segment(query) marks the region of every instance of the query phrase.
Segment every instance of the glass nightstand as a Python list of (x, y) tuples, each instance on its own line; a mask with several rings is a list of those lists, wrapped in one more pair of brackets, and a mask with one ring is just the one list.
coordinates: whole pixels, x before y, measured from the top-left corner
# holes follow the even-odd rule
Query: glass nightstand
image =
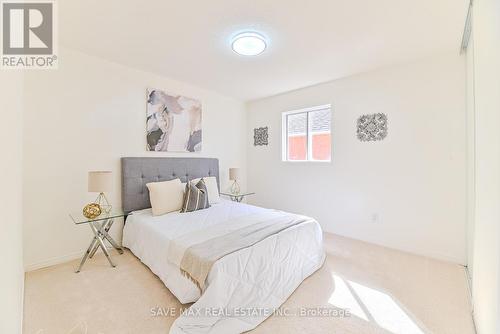
[(256, 193), (252, 192), (244, 192), (237, 194), (228, 193), (224, 192), (221, 192), (220, 194), (228, 197), (233, 201), (237, 202), (241, 202), (246, 196), (254, 195)]
[(108, 213), (104, 213), (93, 219), (86, 218), (81, 211), (77, 213), (69, 214), (75, 225), (88, 224), (92, 231), (94, 236), (88, 248), (85, 252), (76, 273), (80, 272), (81, 269), (88, 258), (92, 258), (100, 247), (112, 267), (116, 266), (113, 262), (108, 251), (107, 250), (105, 244), (105, 239), (121, 254), (123, 254), (123, 250), (108, 233), (112, 226), (115, 218), (125, 217), (128, 215), (120, 210), (112, 210)]

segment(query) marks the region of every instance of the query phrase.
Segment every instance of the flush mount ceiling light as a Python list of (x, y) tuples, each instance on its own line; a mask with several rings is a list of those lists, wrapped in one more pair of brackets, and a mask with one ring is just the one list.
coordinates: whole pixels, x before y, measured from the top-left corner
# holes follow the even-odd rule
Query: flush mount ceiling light
[(231, 44), (233, 51), (240, 55), (247, 56), (255, 56), (261, 54), (265, 50), (267, 46), (266, 39), (261, 35), (257, 33), (253, 32), (246, 32), (238, 34), (234, 37)]

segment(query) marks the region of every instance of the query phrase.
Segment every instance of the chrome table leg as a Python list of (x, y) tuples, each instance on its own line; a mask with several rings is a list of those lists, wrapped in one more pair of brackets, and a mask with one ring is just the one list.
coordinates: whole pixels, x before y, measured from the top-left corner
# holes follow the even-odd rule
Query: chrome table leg
[[(101, 245), (97, 242), (89, 255), (89, 258), (91, 258), (93, 257), (100, 246)], [(108, 219), (109, 220), (104, 221), (101, 227), (98, 228), (99, 232), (103, 227), (105, 229), (110, 224), (110, 220), (112, 223), (112, 220)], [(97, 223), (95, 224), (100, 224), (98, 223)]]
[(105, 224), (105, 228), (104, 226), (101, 230), (101, 232), (104, 237), (119, 253), (119, 254), (123, 254), (123, 250), (122, 247), (120, 247), (108, 233), (110, 229), (114, 222), (114, 220), (112, 219), (108, 220), (110, 221), (109, 224)]
[(86, 251), (85, 251), (76, 271), (76, 273), (80, 272), (87, 260), (95, 255), (99, 248), (101, 248), (109, 263), (113, 267), (117, 267), (113, 261), (108, 247), (106, 241), (115, 249), (117, 250), (119, 254), (123, 254), (124, 250), (112, 237), (109, 232), (114, 222), (114, 218), (128, 216), (124, 212), (119, 211), (109, 215), (107, 216), (103, 216), (97, 217), (97, 220), (88, 219), (81, 216), (81, 212), (70, 216), (75, 224), (84, 224), (89, 225), (90, 229), (92, 230), (93, 236), (92, 240)]
[[(114, 220), (112, 219), (108, 219), (102, 226), (99, 230), (100, 232), (107, 241), (117, 250), (119, 254), (123, 254), (124, 252), (122, 247), (120, 247), (108, 233), (114, 222)], [(98, 242), (94, 247), (94, 248), (89, 255), (89, 259), (93, 257), (100, 246)]]
[(112, 267), (116, 267), (117, 266), (113, 263), (109, 254), (104, 243), (104, 241), (102, 237), (103, 236), (102, 231), (102, 227), (104, 224), (98, 227), (97, 227), (92, 223), (89, 224), (98, 242), (108, 261)]
[(94, 256), (96, 252), (99, 247), (99, 243), (95, 243), (95, 244), (93, 248), (88, 257), (90, 258), (94, 258), (92, 257)]
[(118, 245), (111, 237), (106, 231), (105, 233), (103, 233), (104, 238), (120, 253), (118, 254), (122, 254), (124, 253), (123, 249), (119, 246)]
[(116, 244), (114, 241), (105, 230), (108, 226), (112, 225), (112, 220), (108, 220), (101, 225), (97, 222), (91, 222), (88, 224), (93, 232), (94, 233), (94, 237), (92, 241), (87, 250), (86, 250), (78, 268), (76, 271), (76, 274), (80, 272), (87, 259), (93, 257), (98, 248), (102, 249), (108, 261), (113, 268), (117, 266), (113, 263), (104, 243), (103, 238), (107, 239), (106, 235), (112, 240)]
[(83, 257), (77, 270), (76, 269), (76, 273), (78, 273), (82, 270), (81, 269), (89, 256), (94, 247), (97, 247), (97, 239), (94, 237), (91, 243), (88, 248), (85, 252)]

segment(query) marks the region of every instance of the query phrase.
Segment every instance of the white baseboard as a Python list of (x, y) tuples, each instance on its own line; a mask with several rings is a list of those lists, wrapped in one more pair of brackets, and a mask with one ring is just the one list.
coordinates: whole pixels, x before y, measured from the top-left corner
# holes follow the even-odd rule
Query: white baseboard
[(44, 268), (63, 263), (71, 261), (82, 257), (84, 252), (84, 250), (76, 252), (60, 256), (54, 257), (41, 261), (29, 264), (25, 264), (24, 268), (25, 272), (33, 271), (35, 270)]
[(430, 251), (427, 249), (418, 249), (411, 247), (382, 242), (379, 240), (368, 238), (360, 238), (352, 235), (339, 233), (324, 229), (323, 230), (324, 232), (337, 235), (355, 240), (356, 240), (395, 250), (404, 252), (419, 256), (421, 256), (441, 261), (456, 264), (461, 266), (465, 266), (465, 260), (454, 256), (450, 256), (449, 254), (443, 254)]
[(477, 330), (475, 322), (474, 302), (473, 298), (472, 287), (472, 278), (470, 270), (468, 266), (465, 266), (465, 272), (467, 283), (468, 290), (468, 294), (470, 305), (470, 309), (472, 316), (472, 317), (475, 333), (477, 333)]
[[(44, 268), (63, 263), (71, 261), (77, 259), (81, 259), (86, 249), (80, 251), (71, 253), (66, 255), (50, 258), (49, 259), (25, 265), (23, 270), (26, 272), (32, 271)], [(108, 245), (105, 247), (110, 251), (114, 248)]]

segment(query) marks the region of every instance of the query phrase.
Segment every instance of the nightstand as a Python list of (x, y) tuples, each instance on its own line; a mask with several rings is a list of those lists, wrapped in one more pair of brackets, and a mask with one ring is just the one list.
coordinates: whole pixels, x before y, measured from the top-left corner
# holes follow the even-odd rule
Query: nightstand
[(254, 195), (256, 193), (252, 192), (246, 192), (237, 194), (227, 193), (221, 192), (220, 194), (228, 197), (233, 201), (237, 202), (241, 202), (246, 196)]
[(82, 259), (76, 273), (80, 272), (81, 269), (88, 258), (92, 258), (98, 249), (101, 248), (111, 266), (116, 267), (112, 260), (105, 245), (105, 239), (121, 254), (123, 254), (123, 250), (112, 238), (108, 233), (112, 226), (115, 218), (125, 217), (128, 215), (120, 210), (112, 210), (108, 213), (104, 213), (93, 219), (86, 218), (81, 212), (69, 215), (76, 225), (88, 224), (94, 235), (94, 237), (91, 242)]

